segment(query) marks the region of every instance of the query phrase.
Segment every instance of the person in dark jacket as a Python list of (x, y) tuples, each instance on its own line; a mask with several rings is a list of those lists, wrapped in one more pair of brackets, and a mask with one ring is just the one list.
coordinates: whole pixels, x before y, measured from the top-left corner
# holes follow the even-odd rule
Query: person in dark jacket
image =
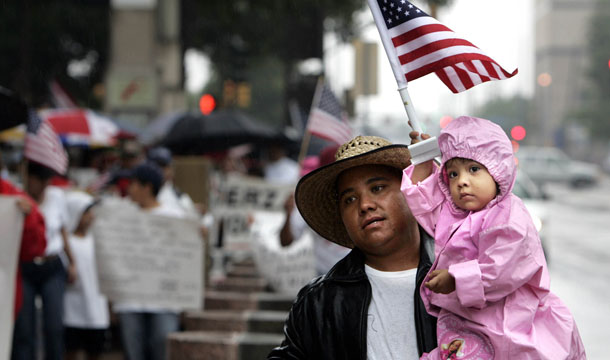
[(358, 136), (338, 149), (333, 163), (315, 170), (302, 178), (296, 187), (295, 200), (298, 209), (309, 226), (326, 239), (353, 249), (347, 256), (336, 264), (327, 274), (317, 278), (300, 290), (284, 326), (285, 340), (268, 355), (269, 359), (415, 359), (436, 346), (436, 319), (427, 314), (419, 294), (419, 289), (433, 260), (433, 240), (419, 227), (400, 192), (401, 171), (410, 164), (410, 155), (406, 145), (394, 145), (382, 138), (370, 136)]

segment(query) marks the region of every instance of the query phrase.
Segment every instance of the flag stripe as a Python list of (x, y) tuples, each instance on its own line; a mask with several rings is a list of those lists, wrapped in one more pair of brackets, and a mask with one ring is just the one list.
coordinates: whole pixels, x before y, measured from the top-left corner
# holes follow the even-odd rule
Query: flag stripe
[(423, 25), (416, 29), (410, 30), (405, 33), (400, 34), (392, 38), (392, 42), (397, 49), (401, 46), (408, 43), (421, 38), (423, 33), (433, 39), (433, 35), (448, 36), (455, 37), (455, 35), (450, 29), (443, 25), (439, 23), (433, 23), (429, 24)]
[(352, 138), (352, 131), (342, 107), (338, 100), (328, 86), (321, 81), (317, 86), (306, 129), (310, 133), (322, 138), (330, 140), (338, 144), (342, 144), (348, 141)]
[(35, 112), (31, 111), (28, 121), (24, 147), (24, 156), (28, 159), (39, 163), (52, 169), (61, 174), (65, 174), (68, 166), (68, 157), (64, 149), (58, 136), (51, 125), (45, 121), (41, 120)]
[[(431, 54), (435, 54), (440, 58), (445, 57), (446, 52), (453, 51), (452, 47), (457, 47), (461, 46), (468, 47), (472, 47), (471, 43), (463, 39), (451, 38), (428, 43), (421, 47), (408, 53), (399, 56), (400, 63), (404, 65), (415, 61), (420, 58)], [(454, 51), (461, 54), (461, 48), (459, 48)]]
[(474, 59), (493, 61), (492, 59), (483, 54), (483, 52), (478, 49), (467, 46), (457, 46), (453, 47), (442, 49), (436, 51), (420, 57), (408, 63), (402, 64), (402, 67), (407, 74), (421, 68), (433, 64), (443, 67), (448, 66), (454, 63)]
[[(441, 69), (447, 66), (464, 61), (468, 60), (464, 54), (457, 54), (452, 56), (444, 58), (432, 63), (430, 63), (406, 73), (405, 77), (409, 80), (414, 80), (431, 72), (433, 72), (437, 69)], [(482, 61), (494, 61), (486, 56), (482, 55), (476, 54), (478, 59)]]
[(352, 136), (352, 132), (351, 129), (343, 124), (338, 123), (332, 115), (318, 109), (314, 109), (309, 120), (307, 130), (317, 136), (322, 137), (337, 142), (338, 144), (342, 144), (350, 140)]

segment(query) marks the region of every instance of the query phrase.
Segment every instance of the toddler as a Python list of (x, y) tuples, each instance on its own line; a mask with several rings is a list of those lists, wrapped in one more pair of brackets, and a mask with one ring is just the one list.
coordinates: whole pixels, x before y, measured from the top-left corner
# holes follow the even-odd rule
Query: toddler
[(431, 161), (404, 169), (401, 189), (411, 210), (422, 227), (435, 238), (435, 260), (420, 291), (427, 311), (438, 318), (437, 329), (438, 347), (431, 352), (423, 355), (422, 359), (561, 359), (586, 359), (585, 352), (576, 325), (570, 312), (557, 296), (550, 292), (550, 278), (539, 238), (530, 216), (520, 199), (511, 192), (516, 176), (516, 166), (510, 141), (502, 129), (488, 120), (460, 116), (448, 124), (438, 137), (442, 158), (440, 167), (434, 166)]
[(104, 348), (106, 331), (109, 326), (109, 318), (108, 303), (106, 297), (100, 293), (96, 266), (93, 235), (89, 231), (94, 219), (93, 209), (94, 199), (88, 194), (81, 192), (72, 192), (67, 194), (67, 201), (69, 217), (69, 241), (76, 264), (77, 276), (75, 283), (67, 287), (64, 298), (64, 318), (66, 350), (66, 360), (77, 359), (78, 350), (85, 350), (88, 360), (98, 359)]

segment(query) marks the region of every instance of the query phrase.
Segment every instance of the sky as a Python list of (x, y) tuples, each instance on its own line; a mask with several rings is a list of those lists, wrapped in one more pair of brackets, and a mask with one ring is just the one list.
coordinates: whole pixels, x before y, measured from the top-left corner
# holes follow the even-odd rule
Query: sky
[[(517, 94), (532, 96), (535, 82), (533, 44), (534, 40), (533, 21), (534, 0), (491, 1), (487, 0), (454, 0), (451, 6), (440, 11), (437, 19), (461, 36), (477, 46), (509, 72), (518, 67), (519, 73), (511, 79), (484, 83), (459, 94), (453, 94), (433, 73), (409, 83), (409, 93), (420, 122), (432, 129), (442, 116), (453, 116), (466, 115), (487, 100), (498, 97), (507, 97)], [(361, 97), (356, 100), (357, 121), (365, 121), (374, 125), (407, 121), (406, 113), (397, 90), (396, 82), (368, 7), (359, 17), (361, 28), (361, 40), (378, 43), (378, 95)], [(331, 35), (327, 35), (324, 40), (325, 58), (324, 64), (326, 77), (337, 96), (354, 84), (354, 53), (350, 44), (341, 44)], [(187, 72), (187, 91), (199, 91), (209, 78), (209, 62), (204, 55), (190, 49), (185, 56)], [(427, 10), (422, 1), (413, 1), (414, 4)]]

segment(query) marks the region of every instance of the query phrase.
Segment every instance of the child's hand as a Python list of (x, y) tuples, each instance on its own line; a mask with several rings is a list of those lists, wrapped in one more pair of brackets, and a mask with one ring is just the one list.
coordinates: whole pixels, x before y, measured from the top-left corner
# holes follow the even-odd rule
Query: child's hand
[(430, 138), (431, 137), (429, 134), (423, 133), (421, 135), (421, 140), (418, 137), (420, 134), (420, 133), (415, 131), (411, 131), (409, 134), (409, 136), (411, 139), (411, 144), (414, 144), (420, 142), (422, 140), (425, 140)]
[(435, 293), (448, 294), (455, 291), (455, 280), (452, 275), (450, 275), (447, 269), (441, 269), (439, 270), (435, 270), (430, 273), (428, 277), (428, 280), (425, 284), (426, 287)]

